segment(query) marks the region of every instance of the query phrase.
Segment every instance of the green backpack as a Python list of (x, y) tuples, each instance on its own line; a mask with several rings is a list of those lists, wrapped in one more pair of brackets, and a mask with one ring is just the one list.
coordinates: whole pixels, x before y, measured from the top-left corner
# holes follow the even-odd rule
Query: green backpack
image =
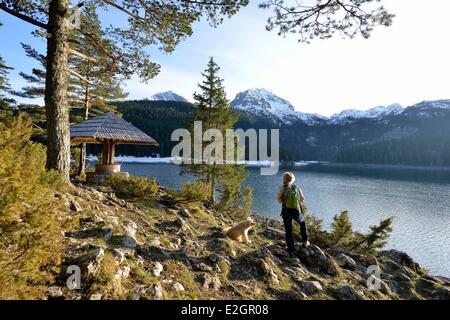
[(292, 209), (301, 209), (301, 197), (299, 189), (294, 185), (293, 185), (289, 187), (285, 187), (282, 194), (283, 198), (283, 204), (285, 208)]

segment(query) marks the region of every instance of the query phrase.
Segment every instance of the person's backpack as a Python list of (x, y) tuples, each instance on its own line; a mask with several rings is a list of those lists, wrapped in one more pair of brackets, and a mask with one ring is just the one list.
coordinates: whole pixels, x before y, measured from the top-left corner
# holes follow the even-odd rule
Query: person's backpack
[(300, 209), (301, 207), (301, 197), (299, 189), (294, 185), (292, 185), (292, 186), (284, 188), (282, 196), (283, 198), (283, 204), (285, 208), (292, 209)]

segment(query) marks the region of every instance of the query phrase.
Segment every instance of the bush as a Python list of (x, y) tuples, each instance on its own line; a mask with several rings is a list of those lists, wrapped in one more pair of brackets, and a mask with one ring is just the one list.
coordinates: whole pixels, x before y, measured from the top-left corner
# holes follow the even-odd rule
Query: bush
[(52, 283), (61, 259), (63, 236), (63, 227), (58, 218), (58, 213), (64, 210), (54, 196), (55, 191), (64, 187), (60, 175), (55, 172), (45, 170), (45, 150), (43, 146), (30, 141), (32, 131), (31, 122), (26, 120), (22, 114), (15, 118), (9, 111), (0, 111), (0, 299), (40, 299), (45, 297), (48, 285)]
[(353, 230), (352, 225), (349, 218), (348, 211), (344, 211), (339, 215), (334, 216), (333, 221), (331, 225), (332, 229), (331, 236), (331, 241), (336, 244), (342, 247), (348, 247), (349, 243), (353, 242), (354, 234)]
[(210, 191), (209, 185), (206, 184), (202, 182), (186, 182), (181, 184), (181, 188), (177, 195), (181, 198), (188, 201), (205, 201), (208, 199)]
[(113, 174), (109, 179), (109, 184), (117, 196), (124, 198), (144, 198), (148, 199), (154, 197), (158, 190), (158, 184), (155, 178), (150, 179), (146, 177), (130, 176), (129, 177), (119, 174)]

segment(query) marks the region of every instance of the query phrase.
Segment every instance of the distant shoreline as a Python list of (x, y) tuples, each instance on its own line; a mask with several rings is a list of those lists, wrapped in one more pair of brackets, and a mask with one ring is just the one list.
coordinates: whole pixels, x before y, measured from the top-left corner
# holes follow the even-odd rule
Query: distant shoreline
[[(343, 163), (324, 161), (296, 161), (292, 163), (294, 168), (309, 167), (320, 166), (318, 167), (340, 168), (373, 169), (408, 170), (437, 171), (450, 171), (450, 166), (419, 166), (405, 165), (383, 164), (348, 163)], [(157, 164), (173, 164), (174, 158), (170, 157), (145, 157), (125, 156), (121, 155), (116, 157), (116, 161), (120, 163), (134, 163)], [(268, 161), (243, 161), (242, 163), (249, 167), (269, 167), (272, 162)], [(97, 156), (91, 155), (87, 155), (87, 161), (97, 161)], [(283, 162), (280, 163), (280, 168), (285, 167)]]
[(372, 169), (383, 169), (406, 170), (413, 170), (436, 171), (450, 171), (450, 167), (446, 166), (416, 166), (408, 165), (380, 164), (376, 164), (354, 163), (347, 163), (325, 162), (319, 162), (318, 165), (327, 167), (340, 168), (349, 168)]

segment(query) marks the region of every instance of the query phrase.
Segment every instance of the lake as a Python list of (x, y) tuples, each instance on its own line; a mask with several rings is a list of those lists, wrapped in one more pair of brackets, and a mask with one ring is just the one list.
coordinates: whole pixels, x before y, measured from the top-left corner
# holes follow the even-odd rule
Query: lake
[[(302, 188), (310, 212), (324, 220), (324, 224), (328, 229), (334, 215), (348, 209), (355, 230), (363, 232), (367, 231), (369, 226), (391, 216), (395, 217), (394, 230), (387, 247), (405, 251), (432, 274), (450, 277), (450, 170), (414, 170), (386, 168), (336, 168), (317, 165), (313, 165), (292, 169), (297, 177), (296, 184)], [(270, 218), (280, 219), (280, 207), (276, 201), (276, 196), (281, 180), (282, 171), (273, 176), (261, 176), (259, 168), (249, 168), (250, 174), (245, 183), (253, 188), (254, 199), (253, 210)], [(155, 164), (123, 163), (122, 170), (134, 175), (154, 177), (163, 185), (177, 187), (182, 182), (192, 180), (188, 176), (179, 176), (179, 168), (172, 164)]]

